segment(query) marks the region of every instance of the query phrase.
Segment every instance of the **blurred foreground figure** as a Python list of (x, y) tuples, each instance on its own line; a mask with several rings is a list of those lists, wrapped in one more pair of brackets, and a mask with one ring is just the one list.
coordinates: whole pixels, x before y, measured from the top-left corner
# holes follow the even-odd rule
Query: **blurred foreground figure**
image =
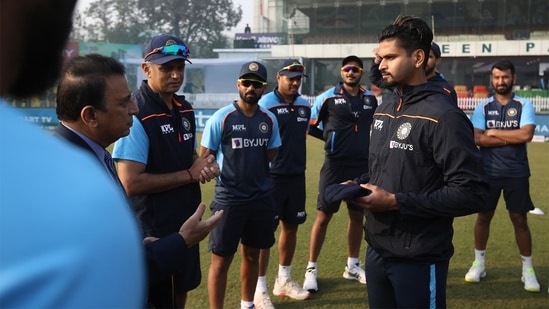
[[(143, 308), (145, 281), (142, 241), (134, 216), (121, 193), (93, 158), (21, 120), (22, 116), (0, 103), (0, 141), (2, 145), (0, 167), (0, 308)], [(46, 0), (26, 1), (4, 0), (1, 6), (0, 51), (0, 96), (18, 98), (35, 95), (52, 86), (59, 73), (61, 62), (61, 52), (71, 28), (75, 0)]]

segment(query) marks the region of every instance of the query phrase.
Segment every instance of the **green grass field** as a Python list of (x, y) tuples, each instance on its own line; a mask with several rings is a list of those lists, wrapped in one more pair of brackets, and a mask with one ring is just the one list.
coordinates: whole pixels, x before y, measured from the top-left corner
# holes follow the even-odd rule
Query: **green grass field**
[[(477, 284), (464, 283), (464, 276), (474, 258), (473, 245), (473, 227), (476, 215), (458, 218), (454, 222), (455, 233), (454, 237), (455, 253), (451, 261), (448, 278), (447, 297), (448, 308), (549, 308), (549, 295), (547, 291), (549, 280), (549, 143), (530, 143), (529, 154), (532, 176), (530, 181), (532, 197), (535, 205), (546, 212), (545, 216), (528, 215), (533, 242), (533, 251), (534, 265), (541, 288), (541, 293), (529, 293), (523, 290), (523, 286), (520, 280), (521, 272), (521, 262), (514, 238), (513, 229), (502, 201), (492, 222), (491, 234), (487, 250), (487, 277)], [(347, 219), (346, 209), (342, 206), (342, 210), (333, 216), (319, 260), (319, 292), (313, 294), (312, 300), (300, 301), (270, 296), (277, 308), (295, 309), (300, 308), (368, 308), (366, 288), (357, 282), (343, 279), (342, 275), (347, 257), (346, 231)], [(308, 219), (300, 228), (298, 235), (298, 245), (292, 267), (292, 278), (301, 285), (308, 257), (308, 246), (310, 229), (316, 215), (316, 196), (319, 170), (323, 160), (322, 144), (318, 139), (308, 138), (307, 200)], [(206, 283), (210, 257), (207, 251), (207, 242), (201, 242), (202, 257), (202, 284), (188, 294), (187, 309), (208, 308), (207, 287)], [(237, 253), (231, 266), (225, 304), (225, 308), (240, 308), (240, 253)], [(271, 260), (267, 276), (269, 290), (272, 291), (278, 264), (278, 255), (275, 243), (271, 251)], [(210, 203), (213, 192), (212, 182), (202, 186), (203, 199), (206, 204)], [(364, 254), (366, 246), (364, 241), (361, 251), (361, 259), (364, 264)]]

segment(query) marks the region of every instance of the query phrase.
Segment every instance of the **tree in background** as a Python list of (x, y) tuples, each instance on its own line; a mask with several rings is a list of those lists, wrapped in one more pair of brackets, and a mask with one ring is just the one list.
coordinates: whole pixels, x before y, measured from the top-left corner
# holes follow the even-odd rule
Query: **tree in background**
[(213, 48), (224, 48), (228, 46), (228, 38), (222, 32), (235, 27), (242, 18), (242, 9), (240, 5), (234, 9), (232, 0), (98, 0), (90, 3), (82, 15), (76, 14), (74, 28), (71, 38), (76, 40), (103, 41), (112, 43), (143, 44), (158, 33), (168, 33), (180, 37), (189, 47), (191, 51), (191, 57), (197, 58), (214, 57)]

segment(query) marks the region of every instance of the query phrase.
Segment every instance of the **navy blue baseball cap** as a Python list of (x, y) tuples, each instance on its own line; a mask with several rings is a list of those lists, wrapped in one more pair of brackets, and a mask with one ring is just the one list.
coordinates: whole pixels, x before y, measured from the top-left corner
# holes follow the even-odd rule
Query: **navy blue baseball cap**
[(299, 76), (303, 76), (308, 77), (305, 73), (305, 67), (296, 59), (287, 59), (280, 62), (278, 74), (286, 76), (289, 78), (293, 78)]
[(145, 47), (144, 52), (145, 52), (144, 61), (149, 62), (156, 64), (163, 64), (175, 60), (180, 59), (192, 63), (188, 58), (190, 53), (189, 49), (187, 47), (182, 40), (174, 36), (165, 34), (161, 34), (153, 38), (149, 41)]
[(265, 66), (259, 62), (255, 61), (244, 63), (240, 71), (239, 78), (239, 79), (243, 78), (246, 75), (255, 75), (261, 81), (267, 82), (267, 71)]
[(441, 56), (441, 52), (440, 48), (438, 44), (434, 42), (432, 42), (431, 45), (431, 49), (432, 49), (434, 54), (436, 58), (440, 58)]
[(363, 63), (363, 61), (358, 57), (354, 55), (352, 55), (345, 57), (342, 61), (342, 66), (344, 66), (350, 62), (355, 62), (359, 64), (360, 68), (364, 68)]

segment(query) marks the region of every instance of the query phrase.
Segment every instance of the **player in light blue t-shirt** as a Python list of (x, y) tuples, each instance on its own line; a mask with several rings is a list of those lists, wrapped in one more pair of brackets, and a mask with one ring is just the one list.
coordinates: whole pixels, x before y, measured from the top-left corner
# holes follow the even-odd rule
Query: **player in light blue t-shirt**
[(274, 243), (274, 229), (275, 211), (271, 191), (271, 183), (269, 173), (269, 163), (274, 157), (279, 146), (281, 145), (278, 124), (275, 116), (268, 110), (259, 106), (258, 102), (266, 88), (266, 69), (261, 63), (253, 61), (243, 65), (237, 83), (240, 98), (232, 104), (220, 109), (207, 121), (201, 141), (201, 155), (210, 153), (215, 154), (221, 172), (216, 182), (214, 199), (210, 207), (212, 211), (223, 210), (224, 214), (223, 218), (210, 234), (210, 247), (212, 255), (208, 278), (208, 291), (211, 308), (223, 308), (228, 270), (239, 243), (242, 243), (242, 280), (241, 308), (251, 308), (259, 269), (258, 264), (260, 249), (270, 248)]

